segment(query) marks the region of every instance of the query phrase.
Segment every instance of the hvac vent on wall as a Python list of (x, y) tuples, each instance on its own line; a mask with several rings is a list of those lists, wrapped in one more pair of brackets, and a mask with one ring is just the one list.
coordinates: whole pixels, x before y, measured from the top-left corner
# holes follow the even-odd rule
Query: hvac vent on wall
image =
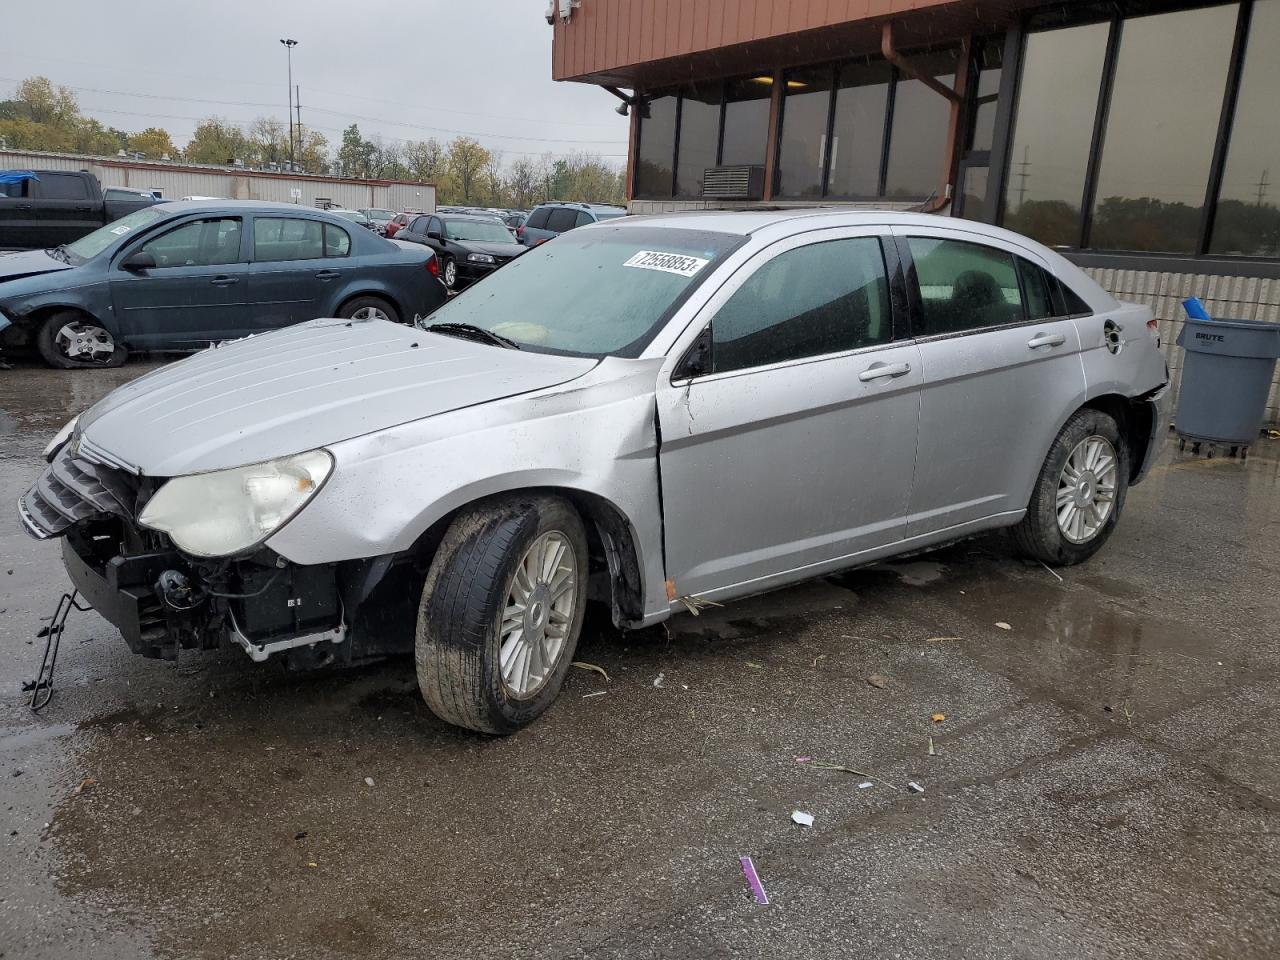
[(763, 199), (765, 170), (763, 166), (735, 165), (708, 168), (704, 170), (702, 194), (704, 198), (714, 199), (757, 200)]

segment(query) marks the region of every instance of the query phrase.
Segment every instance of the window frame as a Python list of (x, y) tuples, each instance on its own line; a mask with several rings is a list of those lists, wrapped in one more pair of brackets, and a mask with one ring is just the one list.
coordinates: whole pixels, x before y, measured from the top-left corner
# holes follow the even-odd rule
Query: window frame
[[(708, 286), (719, 283), (713, 294), (703, 303), (666, 352), (663, 376), (673, 387), (769, 372), (790, 367), (873, 353), (900, 347), (909, 339), (908, 310), (904, 274), (891, 228), (885, 225), (866, 225), (854, 227), (829, 227), (810, 230), (778, 239), (756, 251), (736, 266), (726, 267), (730, 272), (724, 279), (708, 278)], [(691, 375), (684, 371), (690, 357), (722, 308), (760, 269), (781, 255), (800, 248), (833, 241), (866, 238), (878, 240), (887, 278), (890, 331), (890, 338), (879, 343), (732, 370)]]
[[(996, 142), (1005, 147), (1017, 117), (1028, 36), (1034, 34), (1093, 23), (1108, 23), (1108, 36), (1081, 201), (1081, 215), (1074, 243), (1062, 251), (1072, 256), (1130, 256), (1152, 265), (1149, 269), (1179, 269), (1160, 265), (1163, 261), (1207, 263), (1228, 261), (1276, 264), (1278, 257), (1211, 254), (1210, 247), (1249, 41), (1255, 0), (1239, 0), (1223, 98), (1194, 246), (1190, 252), (1138, 251), (1090, 246), (1099, 172), (1125, 20), (1142, 16), (1211, 7), (1230, 6), (1232, 1), (1190, 2), (1156, 10), (1138, 0), (1122, 0), (1118, 3), (1081, 3), (1085, 9), (1060, 13), (1057, 9), (1026, 13), (1011, 31), (1004, 64), (1010, 80), (1010, 96), (1001, 115), (997, 117)], [(993, 154), (992, 177), (999, 181), (987, 187), (997, 198), (996, 224), (1005, 224), (1006, 188), (1014, 161), (1011, 150), (1002, 149), (998, 165)]]
[(224, 214), (211, 213), (197, 215), (176, 223), (166, 224), (147, 234), (134, 238), (136, 242), (121, 247), (114, 259), (117, 269), (119, 263), (133, 254), (144, 250), (147, 245), (194, 224), (206, 223), (210, 221), (233, 220), (240, 223), (240, 237), (235, 259), (217, 264), (184, 264), (156, 265), (155, 270), (190, 269), (226, 266), (247, 262), (245, 244), (246, 240), (245, 217), (234, 214)]
[[(341, 259), (327, 257), (325, 238), (325, 222), (314, 218), (291, 215), (264, 215), (260, 214), (254, 216), (252, 233), (250, 261), (254, 263), (286, 264), (328, 259)], [(272, 259), (264, 260), (258, 257), (257, 242), (257, 231), (256, 226), (259, 221), (272, 221), (270, 220), (298, 221), (308, 223), (317, 223), (320, 227), (320, 255), (316, 257), (305, 257), (285, 259)]]
[[(954, 227), (912, 227), (893, 227), (893, 235), (904, 274), (911, 339), (918, 342), (931, 342), (1061, 321), (1088, 314), (1067, 314), (1056, 290), (1063, 282), (1037, 252), (1021, 245), (982, 233)], [(1023, 320), (940, 333), (926, 333), (923, 318), (923, 308), (915, 262), (908, 242), (910, 238), (947, 240), (985, 247), (1010, 255), (1014, 260), (1013, 266), (1023, 310)], [(1034, 320), (1028, 319), (1025, 293), (1021, 272), (1016, 265), (1018, 257), (1042, 269), (1055, 289), (1050, 290), (1056, 315)]]

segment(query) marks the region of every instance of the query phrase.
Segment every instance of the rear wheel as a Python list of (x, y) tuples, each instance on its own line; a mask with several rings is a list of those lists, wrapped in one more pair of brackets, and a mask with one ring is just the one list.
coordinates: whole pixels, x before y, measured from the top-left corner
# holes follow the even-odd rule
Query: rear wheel
[(1087, 408), (1076, 412), (1061, 430), (1045, 460), (1031, 498), (1026, 516), (1012, 531), (1015, 543), (1023, 554), (1046, 563), (1068, 565), (1085, 561), (1100, 549), (1112, 533), (1120, 515), (1127, 491), (1130, 468), (1129, 449), (1115, 419), (1101, 411)]
[(113, 334), (90, 315), (74, 311), (63, 311), (49, 317), (41, 326), (36, 337), (36, 346), (42, 358), (50, 366), (61, 369), (95, 368), (112, 368), (121, 366), (126, 361), (127, 351), (116, 340)]
[(548, 495), (496, 499), (462, 512), (450, 526), (431, 565), (420, 602), (415, 647), (419, 687), (431, 711), (449, 723), (486, 733), (509, 734), (529, 724), (551, 705), (569, 668), (581, 628), (586, 599), (587, 549), (584, 527), (576, 511), (565, 501)]
[(458, 270), (456, 262), (452, 257), (444, 257), (442, 267), (442, 276), (445, 284), (450, 290), (455, 289), (458, 281)]
[(394, 306), (384, 299), (376, 296), (360, 296), (346, 302), (339, 311), (339, 316), (344, 319), (367, 320), (386, 320), (399, 323), (400, 319), (398, 312)]

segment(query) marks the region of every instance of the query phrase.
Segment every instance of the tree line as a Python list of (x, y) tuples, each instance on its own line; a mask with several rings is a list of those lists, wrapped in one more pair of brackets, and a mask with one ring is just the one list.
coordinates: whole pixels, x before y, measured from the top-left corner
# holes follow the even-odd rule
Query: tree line
[[(625, 195), (624, 173), (598, 156), (587, 154), (533, 157), (520, 154), (509, 160), (471, 137), (458, 137), (451, 140), (389, 141), (377, 136), (367, 137), (352, 123), (335, 149), (321, 132), (307, 126), (295, 127), (294, 162), (302, 172), (364, 178), (409, 180), (435, 183), (440, 203), (503, 207), (527, 208), (544, 199), (566, 199), (621, 203)], [(83, 114), (73, 91), (37, 75), (20, 82), (12, 98), (0, 101), (0, 146), (20, 150), (33, 150), (111, 156), (122, 150), (141, 159), (225, 165), (236, 161), (250, 168), (288, 165), (290, 156), (288, 123), (263, 116), (244, 126), (214, 116), (200, 121), (188, 143), (179, 149), (165, 129), (153, 126), (139, 132), (122, 131)]]

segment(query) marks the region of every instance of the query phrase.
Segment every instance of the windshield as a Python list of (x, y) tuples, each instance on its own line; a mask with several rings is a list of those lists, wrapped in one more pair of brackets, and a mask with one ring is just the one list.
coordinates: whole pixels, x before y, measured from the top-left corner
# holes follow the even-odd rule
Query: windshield
[(87, 260), (95, 257), (121, 238), (166, 216), (159, 207), (147, 207), (130, 214), (90, 233), (67, 246), (67, 250), (74, 256), (82, 260)]
[(431, 315), (429, 322), (471, 324), (512, 339), (523, 348), (544, 352), (601, 357), (607, 355), (637, 357), (669, 314), (744, 237), (729, 234), (668, 228), (615, 226), (570, 232), (528, 251), (459, 295)]
[(346, 219), (359, 223), (367, 222), (368, 218), (362, 213), (358, 211), (336, 210), (331, 210), (329, 212)]
[(395, 215), (393, 211), (380, 209), (371, 209), (366, 211), (367, 216), (371, 219), (380, 220), (389, 220)]
[(513, 243), (511, 234), (500, 221), (479, 221), (445, 220), (444, 225), (446, 237), (453, 240), (507, 243)]

